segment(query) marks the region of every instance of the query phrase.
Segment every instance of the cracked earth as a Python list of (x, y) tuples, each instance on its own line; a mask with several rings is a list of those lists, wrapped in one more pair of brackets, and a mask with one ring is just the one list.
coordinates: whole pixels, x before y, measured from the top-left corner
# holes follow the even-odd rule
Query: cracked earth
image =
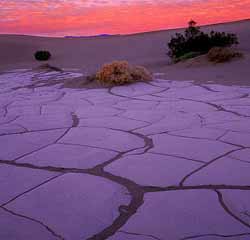
[(214, 84), (197, 84), (191, 81), (173, 81), (157, 79), (149, 83), (138, 83), (126, 86), (98, 89), (71, 89), (62, 87), (62, 82), (66, 79), (80, 78), (81, 74), (74, 72), (24, 69), (0, 73), (0, 240), (81, 240), (187, 240), (191, 239), (208, 240), (250, 240), (250, 87), (222, 86)]

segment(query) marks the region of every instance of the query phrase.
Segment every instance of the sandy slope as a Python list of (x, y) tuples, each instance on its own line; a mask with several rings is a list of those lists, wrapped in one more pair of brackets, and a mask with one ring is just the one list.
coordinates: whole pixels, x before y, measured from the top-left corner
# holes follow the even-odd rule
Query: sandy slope
[(38, 65), (33, 58), (34, 51), (41, 49), (49, 49), (54, 56), (50, 63), (59, 67), (74, 68), (79, 68), (83, 71), (92, 72), (103, 63), (114, 60), (127, 60), (132, 63), (144, 65), (154, 72), (165, 72), (168, 79), (180, 80), (184, 79), (188, 79), (200, 81), (214, 81), (227, 84), (239, 83), (244, 84), (250, 84), (250, 47), (249, 43), (250, 35), (250, 19), (243, 21), (203, 27), (203, 29), (208, 30), (214, 29), (215, 30), (238, 33), (240, 43), (239, 48), (244, 52), (246, 57), (244, 59), (225, 64), (213, 65), (206, 63), (204, 59), (197, 62), (191, 62), (174, 65), (169, 65), (169, 59), (166, 55), (167, 50), (166, 45), (172, 35), (177, 31), (183, 30), (170, 30), (122, 36), (116, 36), (96, 38), (76, 39), (54, 38), (8, 35), (0, 35), (0, 51), (1, 55), (0, 64), (0, 70), (31, 67)]

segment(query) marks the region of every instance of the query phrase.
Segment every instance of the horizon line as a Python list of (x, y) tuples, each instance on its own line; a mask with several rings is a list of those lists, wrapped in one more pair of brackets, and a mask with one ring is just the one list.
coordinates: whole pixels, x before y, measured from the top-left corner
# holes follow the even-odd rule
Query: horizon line
[[(138, 35), (143, 34), (160, 32), (165, 31), (169, 31), (185, 29), (184, 25), (183, 27), (171, 28), (162, 29), (150, 31), (138, 32), (124, 34), (120, 33), (116, 34), (103, 33), (94, 35), (72, 35), (56, 36), (33, 34), (25, 34), (5, 33), (0, 33), (0, 36), (23, 36), (32, 37), (51, 38), (63, 38), (61, 39), (68, 38), (101, 38), (110, 37), (127, 36)], [(230, 21), (220, 22), (216, 23), (206, 24), (201, 25), (197, 24), (199, 27), (216, 26), (215, 25), (227, 24), (238, 23), (248, 21), (250, 21), (250, 18), (246, 18), (245, 19)]]

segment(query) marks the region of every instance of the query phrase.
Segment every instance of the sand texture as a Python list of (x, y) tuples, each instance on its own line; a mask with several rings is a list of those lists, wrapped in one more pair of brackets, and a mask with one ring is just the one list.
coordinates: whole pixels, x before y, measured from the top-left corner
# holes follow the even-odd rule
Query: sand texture
[(0, 50), (1, 54), (0, 65), (0, 70), (23, 68), (29, 68), (39, 65), (33, 58), (33, 54), (36, 50), (43, 49), (49, 49), (53, 55), (50, 64), (63, 68), (74, 68), (81, 69), (82, 72), (92, 73), (104, 63), (116, 60), (127, 60), (131, 63), (145, 66), (154, 72), (166, 72), (166, 79), (178, 80), (189, 79), (203, 82), (208, 81), (214, 81), (226, 84), (231, 84), (235, 83), (242, 84), (248, 84), (250, 73), (250, 46), (249, 42), (250, 36), (250, 20), (243, 21), (204, 27), (203, 30), (215, 30), (236, 33), (240, 41), (239, 49), (245, 54), (245, 58), (225, 64), (213, 65), (208, 63), (203, 59), (198, 59), (197, 61), (169, 66), (170, 60), (166, 54), (167, 50), (166, 46), (172, 35), (183, 30), (172, 30), (152, 32), (125, 36), (112, 36), (108, 37), (71, 39), (23, 36), (7, 35), (0, 35)]

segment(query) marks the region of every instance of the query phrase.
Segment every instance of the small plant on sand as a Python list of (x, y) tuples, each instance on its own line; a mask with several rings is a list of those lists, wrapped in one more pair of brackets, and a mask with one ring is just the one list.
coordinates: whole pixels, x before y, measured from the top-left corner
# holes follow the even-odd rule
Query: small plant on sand
[(138, 81), (148, 81), (152, 80), (152, 76), (150, 72), (148, 70), (141, 66), (135, 66), (129, 65), (127, 61), (115, 61), (108, 64), (103, 65), (101, 69), (97, 72), (96, 77), (96, 79), (99, 83), (107, 85), (122, 85), (135, 82)]
[(177, 33), (174, 38), (173, 36), (168, 44), (169, 50), (168, 54), (174, 62), (176, 62), (190, 58), (200, 55), (208, 53), (209, 50), (214, 47), (229, 47), (235, 44), (238, 44), (238, 40), (236, 35), (231, 33), (219, 32), (212, 31), (209, 33), (205, 33), (199, 29), (201, 27), (196, 26), (196, 22), (192, 20), (188, 23), (188, 27), (185, 30), (184, 34)]
[(234, 58), (239, 58), (243, 56), (242, 53), (239, 52), (231, 48), (223, 47), (214, 47), (210, 49), (207, 55), (209, 61), (216, 63), (226, 62), (229, 61)]
[(39, 61), (46, 61), (50, 59), (51, 57), (51, 53), (49, 51), (43, 50), (39, 50), (41, 51), (37, 51), (34, 55), (35, 59)]

